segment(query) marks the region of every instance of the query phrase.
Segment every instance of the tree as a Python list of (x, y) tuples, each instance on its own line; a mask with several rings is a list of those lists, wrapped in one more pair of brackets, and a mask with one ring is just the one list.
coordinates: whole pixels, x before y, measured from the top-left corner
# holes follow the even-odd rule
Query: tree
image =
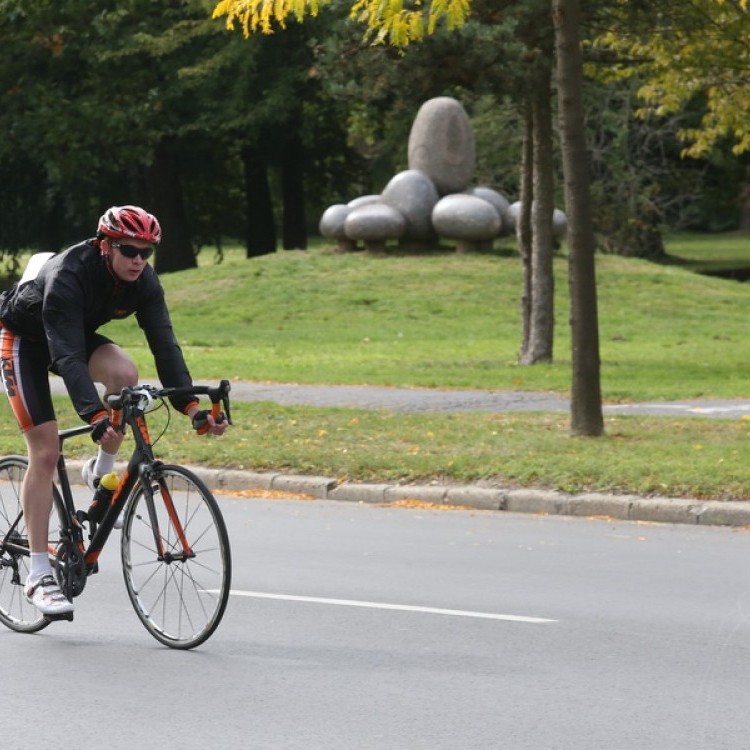
[(242, 180), (244, 195), (240, 212), (246, 219), (238, 236), (244, 236), (248, 257), (274, 252), (280, 235), (283, 247), (304, 249), (307, 244), (307, 215), (315, 210), (321, 211), (326, 195), (320, 195), (321, 174), (331, 174), (331, 161), (338, 161), (346, 150), (345, 120), (342, 116), (343, 107), (321, 85), (318, 74), (320, 49), (329, 37), (335, 36), (340, 20), (333, 16), (304, 24), (290, 23), (271, 39), (259, 34), (246, 41), (239, 36), (227, 38), (220, 25), (212, 21), (213, 28), (224, 37), (224, 47), (213, 45), (208, 54), (196, 60), (185, 74), (191, 77), (199, 94), (198, 100), (212, 103), (200, 109), (200, 127), (206, 138), (217, 144), (232, 143), (236, 145), (236, 158), (243, 171)]
[(579, 34), (579, 0), (552, 0), (557, 53), (557, 80), (566, 202), (568, 214), (570, 314), (572, 341), (572, 363), (573, 371), (571, 395), (572, 432), (576, 435), (597, 436), (603, 434), (603, 422), (601, 401), (597, 298), (594, 261), (595, 249), (589, 192), (589, 180), (586, 153), (583, 101), (583, 67)]
[(15, 53), (0, 69), (0, 126), (8, 136), (0, 146), (0, 167), (6, 175), (14, 162), (25, 161), (44, 176), (36, 191), (49, 195), (39, 217), (47, 235), (35, 240), (54, 250), (86, 233), (92, 234), (95, 220), (107, 204), (141, 203), (154, 209), (163, 225), (165, 237), (155, 262), (160, 271), (195, 266), (182, 197), (176, 139), (184, 114), (185, 88), (179, 79), (180, 55), (192, 40), (191, 27), (210, 27), (202, 1), (170, 2), (157, 8), (144, 0), (110, 3), (79, 2), (57, 3), (43, 0), (30, 6), (18, 0), (5, 0), (0, 18), (0, 40)]
[(552, 221), (554, 206), (554, 171), (551, 80), (553, 65), (553, 33), (547, 0), (526, 7), (519, 20), (518, 33), (525, 47), (526, 79), (523, 96), (525, 120), (521, 194), (521, 210), (517, 227), (519, 247), (524, 267), (524, 292), (522, 302), (523, 334), (519, 362), (528, 365), (552, 361), (554, 333), (554, 281), (553, 266), (554, 244)]
[[(31, 6), (21, 2), (5, 1), (0, 19), (0, 41), (5, 52), (0, 70), (0, 128), (5, 135), (0, 141), (0, 182), (4, 193), (9, 192), (15, 199), (2, 203), (7, 207), (20, 200), (26, 208), (18, 212), (6, 211), (1, 232), (3, 248), (13, 250), (28, 246), (31, 240), (36, 246), (57, 251), (63, 241), (77, 239), (89, 207), (77, 199), (95, 179), (100, 164), (86, 149), (75, 148), (85, 135), (80, 125), (87, 111), (91, 131), (87, 134), (92, 142), (96, 142), (104, 123), (104, 111), (89, 107), (90, 100), (86, 86), (82, 84), (81, 75), (89, 66), (82, 49), (93, 33), (92, 24), (72, 38), (66, 33), (72, 14), (52, 3), (42, 1)], [(60, 233), (65, 226), (71, 234)]]
[[(345, 86), (350, 99), (364, 115), (357, 122), (372, 123), (373, 159), (402, 152), (411, 120), (399, 115), (411, 114), (429, 97), (450, 94), (460, 99), (466, 106), (473, 121), (483, 108), (493, 107), (484, 119), (483, 132), (490, 117), (494, 119), (492, 145), (485, 151), (493, 170), (476, 173), (479, 184), (491, 186), (506, 195), (518, 195), (517, 176), (520, 129), (528, 132), (521, 173), (522, 220), (517, 222), (519, 251), (522, 259), (524, 282), (521, 304), (522, 332), (519, 361), (526, 365), (552, 361), (555, 326), (552, 217), (557, 171), (554, 156), (552, 67), (553, 63), (553, 35), (548, 0), (536, 0), (519, 3), (512, 0), (474, 1), (470, 18), (456, 31), (441, 30), (396, 54), (386, 45), (361, 46), (361, 35), (357, 36), (358, 50), (348, 57), (337, 78), (349, 77), (361, 80), (361, 86)], [(511, 173), (497, 168), (502, 148), (512, 151)], [(515, 125), (504, 130), (499, 114), (503, 108), (515, 110)], [(322, 68), (320, 76), (330, 81), (331, 69)], [(405, 167), (403, 162), (387, 172), (388, 176)], [(388, 129), (395, 135), (388, 139)]]
[[(569, 136), (567, 147), (569, 156), (565, 161), (566, 184), (574, 204), (575, 228), (571, 235), (571, 243), (580, 243), (580, 248), (571, 249), (571, 287), (573, 311), (571, 321), (574, 331), (572, 406), (574, 434), (599, 435), (602, 431), (602, 420), (597, 424), (594, 399), (601, 417), (601, 397), (599, 383), (598, 339), (595, 278), (593, 274), (593, 235), (590, 218), (587, 214), (588, 184), (584, 176), (584, 161), (574, 165), (569, 158), (580, 158), (584, 155), (582, 104), (582, 68), (578, 38), (578, 4), (572, 0), (553, 0), (557, 23), (556, 34), (558, 48), (565, 56), (565, 71), (558, 83), (569, 105), (567, 113), (561, 121)], [(356, 0), (349, 16), (367, 23), (369, 39), (402, 47), (433, 33), (440, 22), (452, 29), (465, 25), (470, 9), (470, 0), (433, 0), (427, 4), (406, 9), (402, 0), (386, 3), (375, 0)], [(277, 27), (283, 27), (291, 17), (301, 22), (307, 14), (315, 15), (321, 6), (328, 5), (331, 0), (221, 0), (214, 10), (214, 17), (225, 16), (228, 28), (239, 22), (246, 36), (257, 31), (270, 33)], [(548, 115), (539, 109), (536, 113), (538, 131), (529, 130), (534, 141), (539, 136), (538, 146), (544, 149), (547, 141), (543, 131)], [(528, 209), (540, 214), (549, 195), (549, 187), (540, 183), (535, 199), (543, 204), (534, 210), (535, 200)], [(571, 128), (580, 128), (580, 134), (572, 133)], [(544, 159), (544, 154), (538, 155), (531, 160)], [(544, 242), (544, 232), (537, 240)]]
[[(404, 9), (401, 3), (385, 9), (374, 3), (360, 3), (352, 9), (351, 18), (361, 18), (359, 11), (366, 6), (370, 39), (404, 45), (418, 39), (422, 44), (412, 45), (397, 59), (385, 52), (379, 56), (385, 58), (382, 76), (388, 78), (387, 68), (399, 70), (396, 76), (410, 81), (409, 94), (415, 101), (406, 103), (396, 80), (387, 88), (388, 106), (399, 107), (392, 99), (399, 96), (403, 110), (453, 88), (490, 90), (497, 99), (512, 94), (523, 102), (521, 108), (529, 122), (529, 158), (523, 166), (523, 185), (528, 194), (520, 229), (526, 236), (518, 237), (524, 272), (524, 292), (522, 300), (522, 340), (518, 361), (528, 365), (552, 361), (554, 326), (554, 298), (552, 213), (554, 208), (554, 174), (552, 108), (553, 33), (549, 11), (549, 0), (536, 0), (520, 3), (513, 0), (474, 0), (471, 6), (472, 18), (461, 14), (468, 10), (469, 4), (433, 2), (424, 12)], [(216, 14), (226, 14), (228, 27), (239, 23), (247, 36), (256, 31), (271, 32), (287, 25), (287, 18), (302, 20), (305, 11), (304, 3), (276, 3), (234, 2), (230, 0), (217, 5)], [(370, 102), (372, 94), (364, 89), (354, 97)], [(367, 56), (377, 65), (382, 64), (374, 53)], [(373, 25), (376, 17), (382, 25), (375, 34)], [(364, 76), (369, 85), (373, 80), (372, 71)], [(439, 34), (438, 19), (447, 28)], [(310, 5), (310, 14), (317, 11)]]
[[(211, 241), (219, 247), (225, 237), (245, 238), (249, 249), (275, 250), (275, 211), (270, 197), (273, 190), (283, 194), (279, 225), (285, 248), (306, 246), (306, 199), (314, 196), (333, 152), (338, 160), (346, 137), (337, 112), (322, 97), (314, 76), (314, 36), (324, 30), (321, 23), (288, 30), (271, 44), (228, 39), (221, 24), (207, 17), (206, 0), (172, 0), (157, 5), (149, 0), (69, 0), (65, 2), (2, 0), (0, 40), (5, 51), (0, 70), (0, 203), (16, 209), (0, 225), (0, 248), (11, 253), (27, 247), (56, 250), (90, 233), (104, 206), (137, 202), (152, 210), (162, 222), (164, 239), (154, 261), (161, 272), (193, 267), (197, 247)], [(259, 221), (245, 221), (245, 216), (264, 207)], [(266, 187), (269, 201), (254, 200)], [(257, 159), (242, 158), (254, 150)], [(309, 157), (314, 145), (317, 159)]]
[(696, 157), (707, 155), (719, 140), (727, 138), (732, 141), (735, 155), (750, 151), (750, 123), (746, 114), (750, 109), (750, 89), (747, 85), (747, 71), (750, 64), (750, 17), (747, 0), (693, 0), (687, 3), (660, 3), (657, 14), (650, 8), (644, 13), (638, 5), (619, 0), (612, 5), (611, 30), (599, 37), (597, 43), (615, 53), (609, 58), (613, 75), (626, 76), (637, 74), (644, 78), (639, 93), (645, 103), (645, 110), (659, 114), (676, 113), (697, 96), (702, 100), (705, 110), (699, 127), (685, 127), (680, 133), (687, 144), (684, 154)]
[[(750, 153), (750, 124), (746, 115), (750, 107), (750, 89), (747, 85), (747, 70), (750, 63), (750, 17), (747, 0), (693, 0), (687, 3), (662, 1), (654, 7), (620, 1), (613, 4), (609, 22), (609, 30), (597, 38), (597, 60), (608, 63), (602, 75), (605, 81), (615, 77), (638, 78), (638, 93), (644, 105), (638, 113), (644, 117), (666, 117), (683, 114), (691, 109), (701, 109), (700, 119), (680, 128), (678, 134), (684, 145), (682, 156), (714, 159), (725, 143), (729, 143), (734, 156)], [(750, 177), (746, 177), (737, 194), (743, 218), (750, 215)]]

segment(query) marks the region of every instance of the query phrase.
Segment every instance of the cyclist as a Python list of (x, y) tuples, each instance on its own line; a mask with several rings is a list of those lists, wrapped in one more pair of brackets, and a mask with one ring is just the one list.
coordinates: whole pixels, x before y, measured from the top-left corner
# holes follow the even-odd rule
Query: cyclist
[[(84, 467), (84, 479), (92, 490), (100, 477), (112, 470), (123, 437), (111, 424), (94, 382), (102, 383), (108, 394), (138, 383), (137, 365), (124, 350), (96, 330), (106, 322), (135, 314), (153, 355), (158, 375), (164, 386), (191, 386), (192, 380), (172, 328), (162, 286), (148, 260), (162, 236), (158, 220), (139, 206), (112, 206), (100, 218), (96, 237), (75, 245), (45, 261), (36, 274), (28, 274), (0, 296), (0, 361), (3, 384), (27, 445), (29, 465), (20, 493), (29, 540), (30, 570), (24, 589), (25, 597), (44, 614), (52, 616), (70, 613), (74, 608), (61, 591), (53, 575), (47, 551), (53, 477), (59, 450), (56, 422), (47, 370), (61, 376), (78, 415), (93, 426), (91, 436), (99, 451)], [(208, 434), (222, 435), (228, 423), (218, 422), (192, 398), (174, 397), (173, 406), (191, 418), (195, 428), (208, 421)]]

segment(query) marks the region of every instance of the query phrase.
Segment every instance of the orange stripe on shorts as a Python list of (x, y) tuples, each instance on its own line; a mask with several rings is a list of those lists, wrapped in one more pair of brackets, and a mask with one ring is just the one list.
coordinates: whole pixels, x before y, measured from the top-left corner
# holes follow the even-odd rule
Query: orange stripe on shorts
[(21, 389), (18, 384), (15, 364), (17, 357), (18, 338), (10, 331), (0, 324), (0, 370), (2, 377), (2, 381), (12, 409), (22, 431), (29, 431), (34, 425), (30, 415)]

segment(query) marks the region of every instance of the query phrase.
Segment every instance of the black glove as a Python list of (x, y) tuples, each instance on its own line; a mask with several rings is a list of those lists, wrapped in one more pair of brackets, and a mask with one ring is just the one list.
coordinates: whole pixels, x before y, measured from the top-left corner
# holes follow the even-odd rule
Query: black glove
[(192, 426), (200, 435), (206, 432), (208, 428), (208, 416), (211, 412), (208, 410), (200, 410), (193, 415), (192, 420)]
[[(199, 435), (204, 435), (209, 431), (210, 427), (208, 417), (211, 413), (211, 410), (202, 410), (195, 413), (192, 418), (192, 425), (193, 427)], [(220, 424), (225, 421), (226, 417), (224, 413), (220, 412), (216, 418), (215, 416), (215, 424)]]
[(97, 443), (102, 437), (109, 427), (113, 426), (112, 425), (109, 418), (106, 417), (96, 422), (90, 434), (93, 442)]

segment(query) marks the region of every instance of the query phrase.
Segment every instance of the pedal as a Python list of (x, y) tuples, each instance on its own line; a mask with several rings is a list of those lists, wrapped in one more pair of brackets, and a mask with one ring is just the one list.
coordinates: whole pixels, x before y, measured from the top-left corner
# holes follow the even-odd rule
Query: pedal
[(74, 617), (74, 612), (68, 612), (55, 615), (45, 615), (44, 617), (48, 622), (61, 621), (61, 620), (68, 621), (73, 621)]

